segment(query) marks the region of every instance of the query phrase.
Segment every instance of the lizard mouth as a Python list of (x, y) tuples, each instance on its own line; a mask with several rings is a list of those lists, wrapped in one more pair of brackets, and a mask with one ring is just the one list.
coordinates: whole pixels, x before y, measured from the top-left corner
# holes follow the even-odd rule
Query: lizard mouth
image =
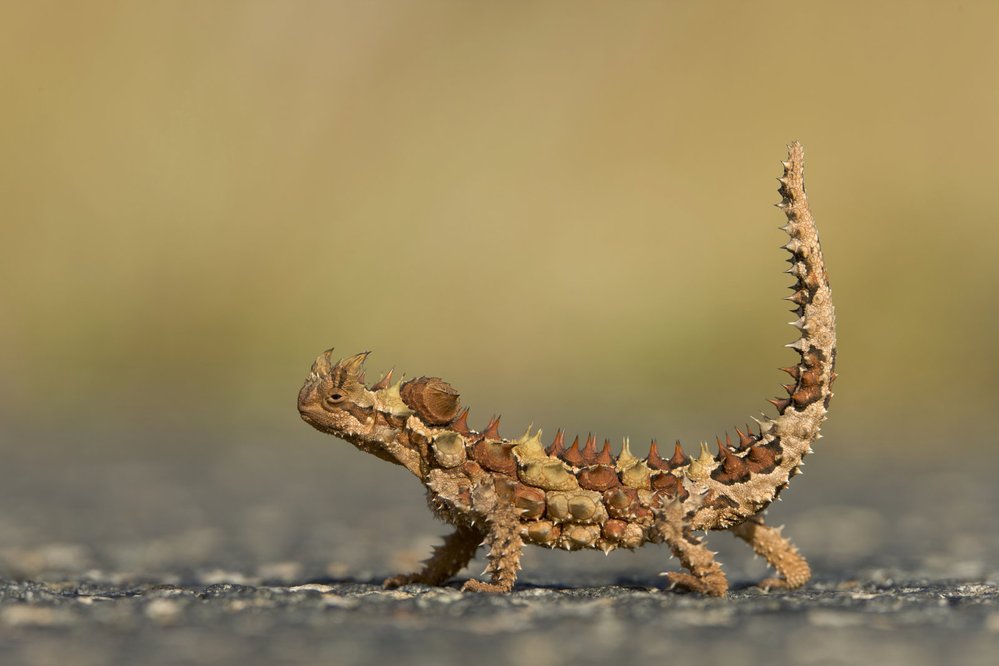
[(332, 432), (329, 427), (317, 413), (321, 408), (316, 404), (315, 397), (315, 385), (306, 384), (300, 392), (297, 404), (297, 408), (301, 418), (307, 423), (319, 430), (328, 433)]
[(299, 412), (300, 416), (303, 420), (314, 428), (322, 432), (335, 435), (338, 433), (333, 426), (329, 423), (320, 418), (310, 410), (300, 406)]

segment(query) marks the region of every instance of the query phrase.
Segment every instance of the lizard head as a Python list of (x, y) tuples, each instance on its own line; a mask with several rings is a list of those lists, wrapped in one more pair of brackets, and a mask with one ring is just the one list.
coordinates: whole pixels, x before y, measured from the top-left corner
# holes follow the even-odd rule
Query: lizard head
[(373, 394), (364, 385), (363, 363), (370, 352), (364, 352), (341, 360), (333, 364), (331, 348), (318, 356), (298, 396), (298, 408), (302, 419), (320, 431), (348, 439), (356, 437), (368, 427), (367, 421), (373, 410), (374, 402)]

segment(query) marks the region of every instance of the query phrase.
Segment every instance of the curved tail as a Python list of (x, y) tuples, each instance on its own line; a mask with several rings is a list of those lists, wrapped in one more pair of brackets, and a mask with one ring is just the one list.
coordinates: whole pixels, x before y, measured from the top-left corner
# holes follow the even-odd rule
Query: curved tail
[[(785, 386), (789, 397), (772, 400), (779, 417), (762, 419), (759, 434), (739, 432), (738, 444), (718, 441), (719, 454), (712, 456), (705, 443), (698, 458), (687, 456), (678, 445), (670, 460), (661, 459), (654, 441), (644, 460), (632, 455), (626, 443), (619, 456), (611, 455), (608, 441), (599, 453), (594, 436), (566, 447), (562, 430), (549, 448), (540, 447), (540, 433), (509, 441), (500, 436), (496, 417), (479, 433), (468, 428), (468, 410), (460, 411), (457, 392), (440, 378), (424, 377), (391, 386), (387, 376), (369, 389), (362, 385), (366, 352), (332, 364), (329, 350), (319, 357), (299, 396), (299, 412), (315, 428), (338, 436), (379, 457), (401, 463), (421, 479), (433, 466), (449, 467), (469, 458), (481, 469), (516, 478), (527, 486), (552, 492), (576, 489), (604, 492), (619, 486), (675, 499), (680, 505), (684, 525), (697, 530), (724, 529), (737, 525), (768, 505), (799, 470), (801, 461), (817, 438), (832, 395), (836, 349), (835, 315), (815, 224), (808, 207), (803, 180), (803, 148), (796, 142), (790, 145), (780, 189), (789, 240), (784, 247), (791, 255), (789, 273), (796, 279), (791, 297), (798, 318), (792, 324), (801, 332), (800, 338), (787, 346), (799, 353), (799, 363), (784, 369), (794, 380)], [(430, 441), (443, 443), (431, 450)]]
[(760, 435), (740, 435), (740, 444), (733, 447), (721, 446), (716, 465), (704, 481), (711, 491), (695, 510), (694, 524), (705, 529), (719, 529), (736, 524), (767, 506), (799, 471), (802, 458), (811, 451), (811, 443), (820, 438), (820, 425), (825, 420), (835, 378), (836, 343), (835, 314), (815, 222), (809, 209), (803, 181), (803, 147), (797, 142), (790, 144), (779, 191), (783, 199), (777, 206), (785, 212), (788, 222), (782, 228), (791, 238), (783, 247), (791, 254), (788, 273), (794, 277), (793, 292), (787, 299), (796, 305), (793, 311), (799, 317), (790, 324), (800, 331), (800, 338), (786, 346), (799, 353), (799, 363), (783, 369), (793, 380), (784, 386), (789, 396), (770, 400), (779, 413), (776, 419), (765, 418), (760, 422)]
[[(778, 205), (785, 213), (789, 222), (781, 228), (789, 234), (791, 240), (783, 247), (791, 253), (789, 274), (796, 278), (792, 295), (787, 298), (797, 306), (793, 311), (800, 317), (791, 324), (801, 331), (801, 338), (788, 345), (798, 352), (801, 358), (798, 365), (783, 369), (795, 380), (786, 387), (790, 397), (772, 401), (780, 414), (778, 421), (801, 418), (806, 413), (819, 419), (809, 418), (809, 429), (817, 433), (832, 394), (831, 386), (836, 377), (834, 369), (836, 349), (835, 315), (828, 278), (825, 269), (816, 226), (808, 206), (803, 179), (803, 147), (795, 141), (789, 148), (789, 160), (783, 163), (785, 173), (780, 179), (782, 200)], [(807, 410), (813, 403), (821, 403), (821, 409)]]

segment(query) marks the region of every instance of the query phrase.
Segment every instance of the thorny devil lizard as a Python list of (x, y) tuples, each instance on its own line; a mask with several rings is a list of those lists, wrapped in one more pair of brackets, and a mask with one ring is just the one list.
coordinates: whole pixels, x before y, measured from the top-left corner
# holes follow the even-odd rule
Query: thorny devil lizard
[(679, 444), (668, 460), (661, 456), (654, 441), (646, 458), (636, 458), (625, 441), (621, 454), (613, 455), (607, 440), (598, 452), (594, 436), (566, 447), (563, 430), (546, 449), (536, 432), (511, 441), (500, 436), (496, 417), (480, 433), (468, 428), (468, 409), (460, 410), (457, 392), (440, 378), (424, 377), (390, 385), (391, 372), (367, 389), (362, 370), (368, 351), (333, 363), (330, 349), (317, 358), (297, 400), (304, 421), (384, 460), (404, 466), (425, 485), (430, 510), (455, 528), (418, 572), (387, 579), (386, 588), (413, 583), (441, 585), (467, 565), (481, 544), (488, 543), (488, 582), (468, 579), (463, 590), (508, 593), (515, 583), (524, 543), (554, 548), (611, 550), (664, 542), (689, 572), (667, 573), (673, 587), (721, 597), (729, 588), (725, 574), (698, 533), (709, 530), (729, 530), (745, 541), (774, 568), (779, 576), (761, 581), (762, 588), (798, 588), (808, 581), (811, 572), (804, 558), (780, 530), (765, 524), (761, 513), (788, 483), (819, 434), (832, 393), (836, 347), (834, 310), (816, 229), (803, 186), (803, 149), (797, 141), (790, 146), (779, 190), (789, 241), (784, 247), (791, 255), (789, 273), (796, 279), (791, 297), (801, 337), (790, 345), (801, 357), (797, 364), (783, 369), (793, 380), (785, 386), (789, 397), (771, 400), (779, 416), (758, 420), (758, 432), (737, 430), (739, 442), (717, 440), (718, 454), (712, 455), (704, 442), (696, 459), (685, 454)]

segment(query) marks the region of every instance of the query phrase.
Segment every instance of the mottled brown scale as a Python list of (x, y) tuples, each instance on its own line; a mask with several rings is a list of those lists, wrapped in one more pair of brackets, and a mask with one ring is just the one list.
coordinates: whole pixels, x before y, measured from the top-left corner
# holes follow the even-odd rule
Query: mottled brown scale
[(608, 519), (604, 524), (602, 528), (602, 536), (609, 541), (618, 542), (624, 537), (628, 523), (625, 521), (617, 519)]
[(637, 489), (650, 489), (650, 477), (652, 471), (645, 462), (640, 460), (621, 471), (620, 477), (623, 484)]
[(405, 383), (400, 387), (400, 395), (404, 403), (411, 409), (426, 423), (433, 426), (442, 426), (451, 423), (457, 415), (459, 407), (459, 394), (454, 388), (440, 378), (434, 377), (421, 377)]
[(425, 448), (430, 442), (430, 440), (426, 433), (412, 430), (406, 432), (399, 437), (399, 441), (410, 446)]
[(568, 508), (569, 514), (574, 520), (581, 521), (588, 521), (595, 518), (598, 512), (599, 505), (595, 499), (585, 495), (572, 495), (568, 501)]
[(515, 506), (521, 513), (521, 517), (525, 519), (533, 519), (540, 518), (545, 512), (546, 507), (545, 496), (545, 492), (540, 489), (527, 486), (521, 483), (516, 483), (513, 492), (513, 501)]
[(462, 464), (466, 458), (466, 451), (464, 441), (458, 433), (451, 431), (447, 431), (435, 437), (432, 446), (436, 460), (443, 467), (449, 468)]
[(724, 522), (732, 522), (737, 520), (738, 516), (737, 512), (739, 505), (735, 500), (722, 494), (712, 494), (706, 503), (716, 510), (719, 514), (719, 519)]
[(532, 542), (545, 545), (553, 545), (559, 538), (561, 534), (561, 528), (549, 521), (536, 521), (528, 523), (525, 530), (527, 539)]
[(670, 488), (675, 488), (678, 478), (669, 472), (657, 472), (651, 476), (651, 486), (653, 490), (666, 490)]
[(632, 510), (632, 522), (641, 523), (639, 524), (647, 525), (651, 523), (654, 517), (654, 513), (649, 507), (638, 505)]
[(360, 421), (364, 421), (371, 417), (374, 413), (373, 407), (366, 406), (350, 403), (344, 405), (343, 409)]
[(816, 401), (822, 399), (822, 391), (820, 386), (815, 385), (813, 386), (803, 386), (795, 391), (791, 396), (792, 400), (797, 408), (803, 408)]
[(788, 372), (799, 381), (794, 384), (783, 385), (790, 395), (786, 405), (783, 400), (777, 402), (771, 401), (782, 415), (792, 403), (796, 410), (800, 410), (817, 401), (823, 399), (822, 378), (823, 353), (819, 350), (812, 347), (802, 354), (802, 366), (795, 368), (793, 373)]
[(820, 276), (813, 272), (809, 271), (801, 280), (802, 284), (813, 294), (821, 285), (821, 280)]
[(819, 368), (822, 366), (824, 359), (824, 355), (821, 350), (814, 348), (809, 348), (802, 356), (802, 364), (807, 368)]
[(383, 414), (387, 425), (388, 425), (394, 429), (401, 429), (405, 424), (408, 417), (404, 415), (387, 414)]
[(561, 459), (574, 467), (583, 467), (583, 456), (579, 444), (579, 439), (577, 435), (570, 447), (564, 451), (560, 457)]
[[(804, 371), (801, 374), (799, 382), (801, 386), (808, 387), (813, 387), (821, 385), (822, 371), (821, 367), (815, 367)], [(830, 378), (830, 384), (834, 379), (835, 378)]]
[(516, 481), (506, 476), (494, 476), (493, 479), (494, 488), (499, 498), (505, 501), (512, 502), (514, 497), (514, 493), (518, 485)]
[(486, 473), (480, 465), (476, 461), (468, 460), (462, 466), (462, 470), (467, 477), (474, 480), (483, 477)]
[(663, 493), (667, 496), (672, 497), (678, 497), (682, 501), (686, 499), (689, 495), (680, 478), (668, 472), (660, 472), (652, 477), (652, 486), (653, 490)]
[(640, 505), (637, 490), (626, 486), (620, 486), (607, 491), (603, 494), (604, 502), (609, 514), (613, 517), (617, 518), (626, 519), (634, 515), (635, 511)]
[(777, 461), (777, 455), (773, 448), (760, 444), (749, 448), (745, 460), (748, 467), (751, 473), (760, 474), (766, 474), (771, 472), (776, 467)]
[(647, 540), (645, 527), (636, 523), (625, 523), (624, 533), (620, 538), (618, 543), (620, 547), (624, 548), (633, 549), (639, 547)]
[(471, 454), (473, 459), (485, 469), (510, 475), (514, 475), (517, 470), (517, 464), (511, 449), (503, 446), (500, 442), (489, 439), (483, 439), (473, 446)]
[(604, 491), (621, 484), (616, 469), (608, 465), (595, 465), (583, 469), (577, 474), (577, 478), (581, 487), (586, 489), (598, 491)]
[(571, 490), (579, 487), (576, 477), (564, 467), (560, 461), (550, 459), (546, 461), (540, 460), (530, 460), (518, 469), (518, 476), (524, 483), (547, 490)]
[(745, 481), (750, 476), (750, 470), (746, 462), (740, 457), (731, 452), (723, 446), (720, 453), (720, 462), (723, 463), (710, 474), (714, 480), (724, 484), (731, 484)]
[(563, 544), (571, 549), (584, 548), (592, 546), (600, 536), (600, 526), (596, 525), (573, 525), (563, 528)]
[(559, 522), (568, 520), (570, 516), (569, 511), (569, 499), (567, 495), (560, 493), (554, 493), (546, 497), (546, 515), (551, 519)]

